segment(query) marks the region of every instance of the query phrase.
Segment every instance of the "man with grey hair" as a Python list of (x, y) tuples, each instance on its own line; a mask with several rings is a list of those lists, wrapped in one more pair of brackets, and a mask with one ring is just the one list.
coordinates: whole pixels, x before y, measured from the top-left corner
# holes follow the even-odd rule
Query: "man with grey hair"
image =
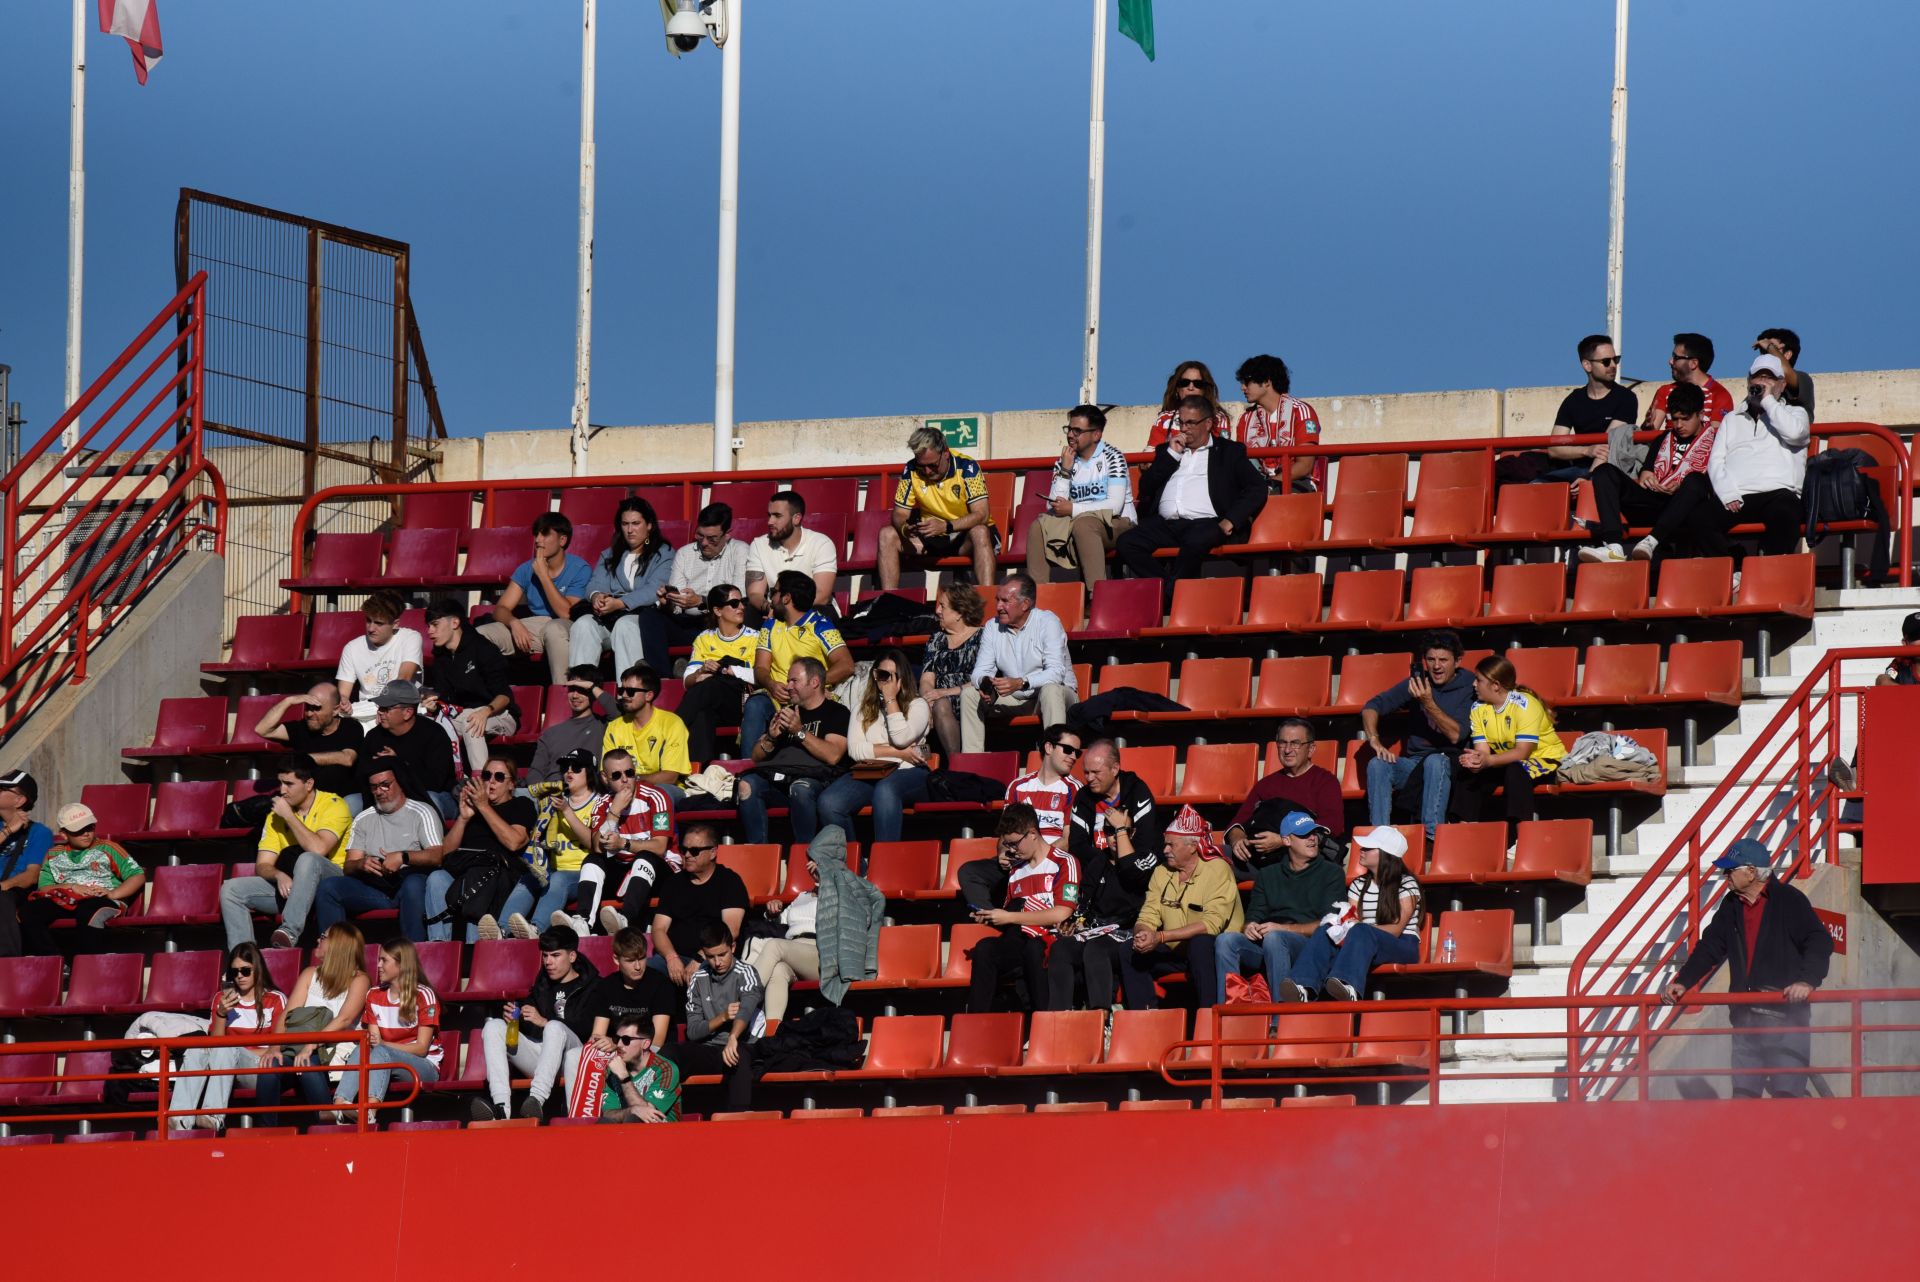
[(974, 458), (952, 451), (940, 430), (923, 426), (908, 438), (912, 460), (903, 468), (897, 484), (891, 524), (879, 532), (876, 575), (881, 589), (899, 588), (903, 556), (911, 556), (918, 566), (927, 566), (949, 556), (970, 556), (976, 582), (983, 585), (992, 581), (999, 538), (989, 513), (985, 472)]
[(1068, 707), (1079, 699), (1064, 626), (1056, 613), (1036, 607), (1037, 588), (1031, 575), (1016, 570), (997, 589), (995, 618), (983, 628), (968, 688), (961, 695), (962, 752), (984, 751), (986, 716), (1013, 716), (1037, 709), (1043, 728), (1064, 722)]
[[(1187, 396), (1178, 404), (1178, 431), (1155, 451), (1155, 456), (1140, 481), (1138, 504), (1139, 523), (1116, 540), (1116, 553), (1134, 577), (1163, 579), (1163, 603), (1170, 601), (1175, 580), (1197, 578), (1208, 553), (1221, 544), (1246, 538), (1267, 497), (1267, 478), (1249, 459), (1244, 444), (1211, 435), (1212, 405), (1205, 397)], [(1171, 561), (1157, 560), (1154, 553), (1168, 547), (1177, 553)]]

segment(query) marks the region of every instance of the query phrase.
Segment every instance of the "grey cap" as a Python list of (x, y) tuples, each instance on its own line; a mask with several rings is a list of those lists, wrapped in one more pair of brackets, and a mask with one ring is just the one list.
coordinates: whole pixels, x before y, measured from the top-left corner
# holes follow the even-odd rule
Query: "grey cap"
[(415, 682), (407, 680), (394, 680), (387, 683), (372, 701), (377, 710), (403, 706), (416, 707), (421, 703), (421, 693), (419, 687)]

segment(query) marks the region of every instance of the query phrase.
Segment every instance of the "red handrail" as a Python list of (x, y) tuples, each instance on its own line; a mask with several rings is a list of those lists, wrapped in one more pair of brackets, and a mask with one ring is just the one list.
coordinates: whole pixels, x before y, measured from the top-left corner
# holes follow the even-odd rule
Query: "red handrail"
[[(225, 483), (204, 453), (204, 320), (206, 275), (191, 279), (0, 482), (0, 741), (9, 735), (66, 680), (85, 680), (90, 650), (185, 551), (200, 542), (224, 556), (227, 510)], [(82, 539), (49, 538), (91, 519), (96, 523)], [(78, 581), (57, 589), (73, 564), (92, 564)], [(68, 429), (76, 429), (74, 442), (55, 454)], [(135, 372), (109, 400), (109, 393), (130, 370)], [(132, 556), (126, 567), (110, 575), (116, 561)]]

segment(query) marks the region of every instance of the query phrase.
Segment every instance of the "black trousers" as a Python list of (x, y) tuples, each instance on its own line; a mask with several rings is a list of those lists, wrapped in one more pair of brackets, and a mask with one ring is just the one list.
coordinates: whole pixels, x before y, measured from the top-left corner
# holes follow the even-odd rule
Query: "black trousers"
[[(109, 899), (103, 896), (81, 900), (71, 908), (46, 897), (28, 899), (20, 910), (20, 925), (23, 948), (28, 955), (44, 956), (58, 954), (70, 957), (78, 954), (105, 951), (105, 930), (90, 927), (87, 922), (96, 911), (117, 906)], [(65, 934), (65, 947), (51, 929), (54, 922), (71, 917), (77, 928)]]
[[(1130, 937), (1122, 932), (1089, 940), (1057, 939), (1048, 954), (1046, 969), (1048, 989), (1046, 1009), (1060, 1011), (1076, 1009), (1076, 982), (1085, 975), (1085, 1008), (1101, 1010), (1112, 1005), (1118, 983), (1131, 951)], [(1128, 1009), (1141, 1009), (1130, 1000), (1126, 1002)]]
[(1016, 974), (1025, 980), (1029, 1004), (1044, 1010), (1048, 1001), (1046, 973), (1046, 940), (1029, 934), (1016, 926), (1002, 927), (999, 934), (982, 939), (972, 952), (968, 1008), (969, 1013), (985, 1013), (993, 1011), (1003, 979)]
[(996, 857), (969, 861), (962, 865), (956, 877), (962, 903), (968, 912), (978, 908), (988, 908), (1002, 904), (1008, 882), (1008, 873), (1001, 868)]
[(26, 891), (0, 891), (0, 958), (21, 956), (23, 947), (19, 921), (19, 908), (25, 897)]
[(715, 1073), (722, 1075), (725, 1090), (727, 1111), (748, 1111), (751, 1107), (751, 1098), (755, 1075), (753, 1067), (753, 1043), (745, 1041), (740, 1042), (738, 1064), (730, 1069), (722, 1059), (724, 1043), (694, 1043), (681, 1041), (668, 1044), (662, 1053), (677, 1065), (685, 1076)]
[(1450, 807), (1455, 818), (1465, 822), (1475, 822), (1490, 809), (1495, 789), (1504, 789), (1505, 815), (1509, 825), (1509, 841), (1516, 837), (1515, 825), (1536, 818), (1534, 790), (1537, 785), (1554, 782), (1554, 772), (1537, 778), (1528, 773), (1524, 762), (1511, 762), (1504, 766), (1473, 771), (1455, 766)]
[[(1798, 545), (1803, 531), (1805, 511), (1803, 499), (1790, 490), (1781, 489), (1743, 496), (1740, 512), (1727, 512), (1722, 504), (1719, 516), (1723, 532), (1736, 525), (1758, 523), (1764, 527), (1760, 540), (1760, 550), (1763, 555), (1791, 554)], [(1737, 544), (1731, 549), (1737, 565), (1745, 554)]]
[(718, 754), (717, 729), (721, 726), (738, 727), (748, 687), (732, 675), (721, 672), (686, 688), (677, 713), (687, 725), (689, 757), (696, 763), (712, 762)]
[(1650, 526), (1665, 555), (1684, 551), (1703, 556), (1726, 555), (1724, 508), (1704, 473), (1690, 473), (1670, 495), (1645, 489), (1626, 473), (1610, 465), (1601, 465), (1590, 472), (1595, 504), (1600, 517), (1599, 538), (1608, 543), (1624, 542), (1626, 524)]
[(1179, 973), (1187, 974), (1193, 1007), (1211, 1007), (1218, 982), (1216, 935), (1203, 934), (1184, 941), (1178, 949), (1164, 944), (1144, 953), (1133, 951), (1129, 939), (1121, 976), (1127, 1009), (1153, 1009), (1159, 1004), (1153, 984), (1156, 978)]
[[(1133, 576), (1141, 578), (1160, 578), (1166, 582), (1165, 592), (1170, 597), (1173, 581), (1197, 577), (1208, 552), (1226, 541), (1227, 535), (1216, 518), (1168, 518), (1143, 514), (1138, 524), (1121, 535), (1116, 542), (1117, 555)], [(1157, 549), (1178, 548), (1177, 556), (1170, 562), (1157, 561), (1153, 555)]]

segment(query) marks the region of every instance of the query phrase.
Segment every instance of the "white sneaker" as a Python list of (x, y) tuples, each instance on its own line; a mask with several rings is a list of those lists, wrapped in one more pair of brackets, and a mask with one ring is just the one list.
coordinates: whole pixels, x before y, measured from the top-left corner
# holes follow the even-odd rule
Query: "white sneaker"
[(1588, 563), (1614, 563), (1623, 562), (1628, 559), (1626, 554), (1618, 542), (1584, 546), (1578, 550), (1578, 560)]
[(572, 929), (577, 935), (583, 938), (591, 933), (591, 927), (584, 917), (568, 914), (561, 910), (555, 910), (550, 914), (549, 925), (555, 928), (564, 927)]
[(488, 914), (482, 916), (479, 920), (476, 927), (478, 939), (485, 941), (496, 941), (503, 938), (503, 933), (494, 915)]
[(1659, 546), (1657, 538), (1650, 534), (1642, 539), (1633, 546), (1629, 555), (1633, 560), (1651, 560)]
[(507, 929), (514, 938), (521, 939), (537, 939), (539, 933), (523, 914), (516, 913), (509, 916), (507, 923)]
[(1735, 570), (1732, 575), (1732, 579), (1731, 583), (1733, 596), (1737, 604), (1742, 578), (1741, 571)]
[(612, 905), (603, 905), (598, 915), (601, 928), (607, 935), (614, 935), (628, 926), (628, 920), (620, 910)]

